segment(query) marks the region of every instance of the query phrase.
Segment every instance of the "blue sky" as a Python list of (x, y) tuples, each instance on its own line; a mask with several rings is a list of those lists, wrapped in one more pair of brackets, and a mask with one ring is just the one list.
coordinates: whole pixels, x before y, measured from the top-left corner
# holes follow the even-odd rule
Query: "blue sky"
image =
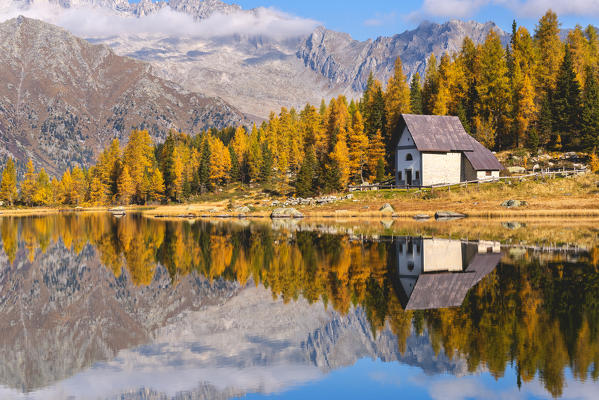
[(272, 7), (291, 14), (316, 20), (324, 24), (327, 28), (349, 33), (356, 38), (362, 40), (383, 35), (391, 35), (415, 28), (423, 20), (442, 22), (455, 18), (484, 22), (492, 20), (505, 30), (511, 30), (512, 19), (516, 19), (519, 24), (533, 30), (540, 16), (549, 8), (553, 8), (558, 14), (564, 28), (573, 27), (577, 22), (584, 26), (590, 24), (599, 25), (599, 0), (421, 0), (417, 1), (365, 0), (235, 0), (245, 9), (263, 6)]

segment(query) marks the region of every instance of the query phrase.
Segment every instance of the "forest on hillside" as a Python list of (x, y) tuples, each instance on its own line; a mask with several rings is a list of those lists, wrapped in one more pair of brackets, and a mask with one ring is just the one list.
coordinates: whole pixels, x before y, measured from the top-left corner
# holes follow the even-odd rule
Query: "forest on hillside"
[(565, 41), (560, 40), (560, 24), (555, 13), (548, 11), (539, 21), (533, 34), (514, 22), (510, 42), (504, 47), (497, 32), (491, 31), (484, 42), (478, 46), (468, 37), (457, 54), (444, 54), (439, 61), (431, 54), (424, 78), (416, 74), (408, 83), (400, 58), (396, 60), (394, 73), (385, 85), (371, 77), (361, 99), (348, 101), (343, 95), (317, 106), (308, 104), (301, 110), (283, 108), (278, 115), (273, 112), (268, 120), (259, 125), (214, 129), (194, 135), (172, 131), (164, 143), (153, 144), (147, 131), (134, 130), (123, 149), (116, 139), (99, 155), (97, 164), (88, 169), (73, 167), (61, 177), (52, 178), (29, 162), (24, 179), (18, 184), (13, 160), (9, 160), (2, 174), (0, 198), (6, 205), (59, 205), (145, 204), (149, 202), (182, 201), (233, 182), (270, 184), (273, 180), (294, 186), (297, 195), (306, 196), (343, 190), (348, 184), (386, 180), (392, 170), (393, 148), (399, 136), (398, 128), (401, 114), (457, 115), (470, 134), (490, 149), (499, 150), (524, 148), (534, 153), (542, 150), (594, 152), (599, 140), (599, 37), (595, 28), (577, 26), (569, 31)]

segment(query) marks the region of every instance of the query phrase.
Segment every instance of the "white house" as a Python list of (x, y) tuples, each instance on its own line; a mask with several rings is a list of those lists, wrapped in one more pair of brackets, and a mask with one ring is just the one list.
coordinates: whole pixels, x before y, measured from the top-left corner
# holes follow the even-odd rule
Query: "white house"
[(395, 171), (395, 181), (397, 185), (420, 186), (425, 186), (437, 184), (452, 184), (466, 181), (490, 179), (498, 178), (500, 170), (504, 169), (492, 152), (486, 148), (467, 133), (464, 129), (458, 117), (450, 116), (415, 115), (403, 114), (400, 127), (401, 133), (396, 148)]
[(411, 310), (456, 307), (460, 306), (469, 290), (495, 269), (501, 258), (501, 251), (499, 243), (491, 242), (465, 243), (459, 240), (415, 237), (401, 237), (395, 240), (397, 259), (397, 267), (401, 292), (399, 297), (404, 307)]

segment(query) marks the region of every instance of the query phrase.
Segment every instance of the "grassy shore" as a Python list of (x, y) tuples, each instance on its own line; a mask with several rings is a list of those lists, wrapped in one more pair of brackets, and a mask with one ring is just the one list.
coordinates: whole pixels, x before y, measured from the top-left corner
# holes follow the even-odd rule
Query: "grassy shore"
[[(440, 210), (454, 211), (466, 214), (471, 217), (492, 218), (557, 217), (599, 217), (599, 175), (589, 173), (577, 177), (519, 181), (490, 183), (465, 187), (458, 185), (451, 188), (437, 189), (433, 192), (429, 190), (388, 190), (352, 192), (354, 198), (321, 205), (294, 206), (307, 217), (320, 218), (409, 218), (418, 214), (426, 214), (431, 215)], [(188, 203), (150, 206), (130, 206), (125, 208), (131, 211), (138, 211), (147, 216), (158, 216), (169, 217), (186, 216), (219, 217), (239, 215), (237, 208), (247, 206), (252, 211), (243, 213), (245, 216), (268, 217), (274, 208), (273, 201), (284, 202), (287, 198), (270, 189), (235, 185), (219, 191), (201, 196)], [(58, 208), (8, 208), (0, 210), (1, 215), (29, 215), (53, 213), (64, 211), (106, 211), (109, 207), (73, 208), (62, 207)], [(510, 199), (525, 200), (527, 206), (510, 209), (502, 207), (501, 202)], [(389, 203), (396, 211), (392, 214), (378, 211), (384, 203)]]
[[(577, 177), (534, 180), (514, 181), (510, 183), (500, 182), (466, 186), (457, 185), (451, 188), (437, 189), (433, 192), (429, 190), (388, 190), (353, 192), (353, 198), (318, 206), (314, 205), (294, 206), (307, 217), (322, 218), (358, 218), (409, 217), (419, 214), (427, 214), (431, 215), (440, 210), (460, 212), (472, 217), (599, 217), (599, 177), (594, 174), (586, 174)], [(147, 216), (172, 216), (181, 215), (216, 216), (235, 215), (238, 207), (246, 206), (253, 210), (245, 215), (260, 217), (269, 216), (273, 208), (272, 202), (286, 200), (279, 197), (267, 196), (258, 189), (250, 190), (231, 189), (214, 198), (195, 203), (160, 206), (143, 211)], [(527, 206), (509, 209), (501, 206), (502, 201), (510, 199), (525, 200)], [(391, 204), (395, 211), (392, 215), (378, 211), (386, 203)]]

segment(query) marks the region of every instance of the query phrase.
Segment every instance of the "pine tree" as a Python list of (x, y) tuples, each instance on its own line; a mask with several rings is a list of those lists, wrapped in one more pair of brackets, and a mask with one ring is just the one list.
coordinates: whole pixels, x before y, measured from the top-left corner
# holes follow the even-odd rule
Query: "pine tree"
[(201, 145), (201, 150), (200, 163), (198, 171), (198, 176), (200, 184), (203, 190), (210, 188), (210, 181), (209, 183), (210, 174), (209, 170), (210, 166), (210, 159), (211, 155), (209, 139), (205, 137)]
[(422, 94), (421, 79), (420, 74), (416, 72), (413, 76), (411, 81), (410, 88), (410, 107), (411, 113), (416, 114), (423, 114), (422, 98)]
[(384, 162), (382, 158), (379, 158), (376, 169), (376, 181), (379, 182), (383, 182), (385, 178), (385, 166)]
[(18, 197), (17, 184), (16, 171), (13, 159), (9, 158), (4, 169), (2, 173), (2, 180), (0, 184), (0, 199), (6, 204), (12, 206)]
[(180, 153), (178, 146), (176, 146), (172, 152), (171, 157), (169, 175), (171, 179), (170, 183), (169, 192), (170, 197), (175, 200), (179, 202), (183, 201), (183, 195), (184, 175), (183, 177), (184, 167), (183, 160)]
[(135, 194), (135, 183), (132, 178), (129, 172), (129, 167), (125, 164), (118, 179), (118, 193), (119, 199), (121, 204), (127, 205), (131, 203), (132, 198)]
[(564, 58), (560, 67), (556, 83), (556, 88), (552, 95), (553, 129), (554, 133), (559, 133), (562, 141), (562, 145), (569, 149), (579, 145), (579, 134), (581, 114), (580, 91), (580, 87), (573, 66), (571, 53), (567, 45), (566, 50), (564, 54)]
[(31, 206), (34, 202), (34, 197), (37, 187), (37, 177), (34, 166), (33, 161), (29, 158), (24, 179), (21, 183), (21, 199), (27, 206)]
[(306, 154), (296, 178), (295, 186), (296, 194), (301, 197), (309, 197), (315, 195), (314, 186), (316, 164), (316, 160), (313, 148), (309, 148), (306, 150)]
[(264, 183), (269, 183), (271, 179), (273, 172), (274, 160), (272, 152), (270, 148), (266, 142), (263, 142), (261, 148), (261, 163), (259, 164), (260, 168), (260, 180)]
[(587, 151), (598, 146), (599, 146), (599, 82), (596, 71), (590, 67), (587, 66), (585, 84), (583, 95), (583, 103), (581, 115), (581, 134), (583, 146)]

